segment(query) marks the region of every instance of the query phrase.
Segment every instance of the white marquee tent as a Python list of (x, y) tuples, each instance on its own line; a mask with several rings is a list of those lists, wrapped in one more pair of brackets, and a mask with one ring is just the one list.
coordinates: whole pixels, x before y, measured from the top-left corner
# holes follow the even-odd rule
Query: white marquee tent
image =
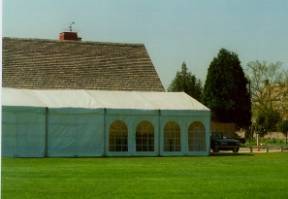
[(75, 157), (79, 156), (144, 155), (150, 156), (183, 155), (207, 155), (209, 151), (210, 121), (210, 110), (199, 102), (182, 92), (153, 92), (119, 91), (79, 90), (42, 90), (2, 88), (2, 152), (3, 156), (30, 157)]

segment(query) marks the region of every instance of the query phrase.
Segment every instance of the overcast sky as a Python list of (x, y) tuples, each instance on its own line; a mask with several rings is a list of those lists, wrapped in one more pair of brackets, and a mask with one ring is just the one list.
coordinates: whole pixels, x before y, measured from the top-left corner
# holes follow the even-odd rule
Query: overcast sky
[(248, 61), (265, 60), (269, 62), (280, 61), (284, 63), (284, 67), (288, 69), (288, 0), (3, 0), (3, 36), (27, 38), (57, 39), (60, 32), (67, 30), (69, 23), (75, 20), (74, 30), (78, 31), (84, 41), (98, 41), (144, 43), (150, 55), (163, 84), (166, 88), (175, 76), (176, 71), (180, 69), (181, 63), (185, 61), (192, 73), (204, 81), (210, 61), (217, 55), (220, 48), (224, 47), (237, 53), (244, 68)]

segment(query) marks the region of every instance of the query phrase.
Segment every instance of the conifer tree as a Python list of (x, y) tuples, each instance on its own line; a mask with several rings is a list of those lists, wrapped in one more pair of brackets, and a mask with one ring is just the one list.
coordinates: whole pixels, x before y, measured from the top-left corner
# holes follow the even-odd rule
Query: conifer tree
[(251, 102), (250, 98), (248, 80), (247, 80), (241, 67), (240, 61), (237, 54), (229, 51), (225, 49), (221, 49), (216, 57), (212, 61), (208, 69), (208, 72), (204, 88), (203, 99), (204, 104), (210, 108), (212, 112), (212, 118), (214, 121), (225, 122), (232, 122), (238, 125), (239, 127), (248, 128), (251, 122)]
[(201, 81), (194, 76), (190, 71), (189, 73), (187, 66), (185, 62), (183, 62), (182, 65), (181, 71), (176, 72), (176, 76), (170, 85), (168, 89), (168, 91), (183, 91), (192, 97), (199, 101), (201, 100), (202, 96), (202, 90), (203, 90), (202, 86)]

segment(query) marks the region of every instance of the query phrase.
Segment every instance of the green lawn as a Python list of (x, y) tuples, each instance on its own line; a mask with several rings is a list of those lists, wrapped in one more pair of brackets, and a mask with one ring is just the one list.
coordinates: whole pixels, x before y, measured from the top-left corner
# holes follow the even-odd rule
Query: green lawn
[(288, 198), (288, 153), (270, 153), (266, 154), (199, 157), (170, 157), (102, 158), (7, 158), (2, 160), (2, 198), (7, 199), (29, 199), (50, 199), (103, 198), (107, 199), (112, 198), (121, 198), (125, 199), (130, 198), (172, 198), (180, 198), (179, 199), (190, 198)]

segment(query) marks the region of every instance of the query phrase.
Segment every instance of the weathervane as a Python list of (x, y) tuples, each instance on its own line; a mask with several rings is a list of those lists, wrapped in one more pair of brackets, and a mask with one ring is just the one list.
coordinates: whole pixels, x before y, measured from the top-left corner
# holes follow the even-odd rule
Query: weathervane
[(76, 24), (75, 23), (73, 20), (69, 26), (69, 31), (72, 32), (72, 25)]

